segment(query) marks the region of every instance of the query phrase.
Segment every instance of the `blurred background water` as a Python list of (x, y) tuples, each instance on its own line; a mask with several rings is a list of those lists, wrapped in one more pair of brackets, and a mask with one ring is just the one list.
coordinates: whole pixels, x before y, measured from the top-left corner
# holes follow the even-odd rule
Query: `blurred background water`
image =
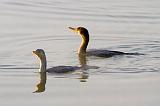
[[(156, 0), (95, 0), (38, 0), (40, 1), (32, 0), (0, 0), (0, 61), (0, 83), (1, 87), (0, 92), (0, 103), (2, 106), (13, 105), (48, 105), (82, 105), (124, 105), (122, 106), (133, 105), (149, 106), (151, 105), (158, 106), (159, 102), (159, 87), (158, 83), (160, 80), (159, 76), (160, 66), (159, 67), (160, 59), (160, 30), (159, 32), (160, 24), (160, 1)], [(37, 79), (38, 63), (36, 58), (32, 54), (32, 50), (39, 48), (44, 49), (47, 55), (48, 67), (63, 65), (71, 65), (78, 66), (79, 62), (78, 57), (76, 52), (81, 41), (80, 37), (70, 32), (68, 28), (69, 26), (73, 27), (82, 26), (86, 27), (90, 33), (90, 39), (89, 48), (103, 48), (111, 50), (117, 50), (127, 52), (136, 52), (143, 53), (146, 55), (136, 56), (117, 56), (105, 59), (95, 58), (87, 58), (87, 64), (91, 66), (97, 66), (101, 68), (93, 70), (88, 70), (89, 78), (86, 83), (79, 83), (79, 80), (70, 78), (57, 78), (53, 75), (48, 75), (47, 90), (40, 96), (32, 93), (33, 88)], [(31, 102), (25, 101), (29, 98), (32, 98)], [(89, 98), (93, 97), (93, 101)], [(52, 100), (53, 97), (56, 101)]]

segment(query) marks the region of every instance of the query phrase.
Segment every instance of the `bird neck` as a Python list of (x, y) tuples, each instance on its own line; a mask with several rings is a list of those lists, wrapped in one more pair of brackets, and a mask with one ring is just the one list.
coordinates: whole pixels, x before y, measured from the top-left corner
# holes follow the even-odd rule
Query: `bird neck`
[(86, 50), (89, 42), (89, 38), (87, 38), (82, 35), (81, 39), (82, 37), (82, 41), (78, 51), (78, 54), (82, 54), (86, 53)]
[(46, 56), (44, 56), (44, 57), (40, 59), (40, 67), (39, 72), (46, 72), (47, 65)]

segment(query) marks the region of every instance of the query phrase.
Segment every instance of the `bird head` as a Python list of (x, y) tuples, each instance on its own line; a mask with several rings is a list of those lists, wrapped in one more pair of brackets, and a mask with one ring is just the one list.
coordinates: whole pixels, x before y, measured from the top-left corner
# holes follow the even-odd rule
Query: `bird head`
[(89, 33), (87, 29), (83, 27), (79, 27), (75, 28), (71, 27), (67, 27), (72, 31), (75, 32), (82, 36), (82, 37), (89, 38)]
[(34, 54), (39, 58), (42, 60), (45, 56), (45, 53), (43, 49), (38, 49), (36, 50), (31, 52)]

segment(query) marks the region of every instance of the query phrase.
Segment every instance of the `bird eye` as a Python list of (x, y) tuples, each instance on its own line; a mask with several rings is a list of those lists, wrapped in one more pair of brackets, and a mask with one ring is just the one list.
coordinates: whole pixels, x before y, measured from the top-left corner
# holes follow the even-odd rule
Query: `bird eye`
[(79, 30), (80, 35), (81, 34), (84, 34), (84, 31), (83, 30)]

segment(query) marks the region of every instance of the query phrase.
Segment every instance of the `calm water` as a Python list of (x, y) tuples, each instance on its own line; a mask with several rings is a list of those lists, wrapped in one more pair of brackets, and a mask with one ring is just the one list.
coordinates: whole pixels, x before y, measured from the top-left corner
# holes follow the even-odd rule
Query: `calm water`
[[(49, 106), (64, 106), (68, 105), (73, 106), (86, 106), (90, 105), (95, 106), (118, 106), (116, 105), (125, 106), (152, 106), (150, 105), (159, 106), (160, 102), (160, 84), (159, 86), (160, 78), (160, 30), (160, 1), (158, 0), (76, 0), (7, 0), (0, 0), (0, 61), (0, 106), (33, 106), (37, 105), (42, 106), (46, 105)], [(79, 66), (79, 60), (76, 52), (81, 40), (80, 37), (69, 31), (68, 26), (76, 27), (79, 26), (84, 26), (89, 30), (91, 39), (88, 48), (103, 48), (111, 50), (117, 50), (127, 52), (136, 52), (143, 53), (146, 55), (136, 56), (120, 56), (104, 59), (91, 57), (87, 58), (87, 65), (101, 67), (98, 69), (91, 69), (87, 70), (88, 79), (85, 79), (86, 82), (81, 82), (81, 74), (53, 75), (47, 74), (46, 89), (43, 93), (31, 93), (36, 90), (36, 86), (40, 81), (40, 77), (38, 71), (38, 61), (32, 54), (32, 50), (39, 48), (45, 49), (48, 62), (48, 67), (63, 65)]]

